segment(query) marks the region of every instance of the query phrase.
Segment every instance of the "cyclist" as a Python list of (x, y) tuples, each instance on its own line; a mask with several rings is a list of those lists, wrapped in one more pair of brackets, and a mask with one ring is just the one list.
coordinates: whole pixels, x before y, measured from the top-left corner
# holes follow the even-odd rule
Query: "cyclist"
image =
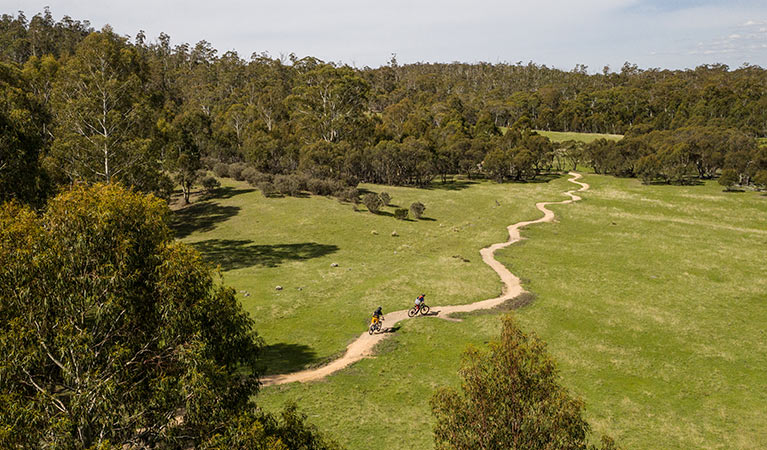
[(372, 318), (371, 323), (374, 324), (378, 322), (379, 320), (383, 320), (385, 319), (382, 312), (382, 308), (380, 305), (374, 312)]
[(420, 310), (421, 306), (421, 305), (425, 303), (425, 294), (421, 294), (421, 295), (417, 297), (415, 301), (416, 311)]

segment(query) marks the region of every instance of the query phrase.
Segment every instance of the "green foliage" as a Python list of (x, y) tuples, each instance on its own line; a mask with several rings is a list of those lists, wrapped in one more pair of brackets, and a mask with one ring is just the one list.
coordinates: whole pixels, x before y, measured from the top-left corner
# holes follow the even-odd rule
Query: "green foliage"
[(414, 218), (419, 219), (421, 219), (423, 214), (425, 210), (425, 205), (423, 205), (423, 203), (416, 201), (411, 204), (409, 209)]
[(408, 217), (408, 209), (406, 208), (399, 208), (395, 209), (394, 214), (395, 219), (402, 220), (406, 220)]
[(214, 165), (213, 170), (216, 176), (220, 178), (229, 177), (229, 165), (224, 163), (219, 162)]
[(55, 118), (54, 139), (50, 155), (50, 165), (55, 168), (61, 181), (70, 183), (77, 181), (104, 182), (121, 181), (146, 192), (158, 192), (163, 178), (157, 146), (152, 143), (153, 120), (150, 93), (147, 88), (148, 67), (145, 57), (135, 48), (127, 44), (125, 39), (106, 28), (100, 32), (91, 34), (78, 44), (74, 55), (64, 61), (53, 85), (51, 101)]
[(238, 181), (242, 181), (245, 180), (243, 173), (247, 168), (246, 164), (240, 163), (233, 163), (228, 166), (228, 173), (230, 177)]
[(380, 197), (374, 193), (366, 193), (362, 198), (362, 202), (371, 213), (376, 213), (381, 209), (382, 203)]
[(0, 203), (13, 199), (38, 206), (44, 201), (48, 188), (46, 175), (41, 166), (41, 160), (45, 147), (44, 128), (49, 121), (49, 117), (31, 93), (27, 91), (21, 72), (13, 66), (0, 63), (0, 116)]
[(738, 175), (736, 170), (732, 169), (723, 169), (721, 174), (717, 181), (718, 183), (726, 188), (726, 190), (730, 190), (734, 185), (738, 183), (739, 179)]
[(762, 171), (757, 172), (753, 178), (753, 183), (763, 189), (767, 188), (767, 170), (760, 170)]
[[(164, 448), (207, 443), (232, 423), (253, 430), (263, 428), (263, 442), (303, 443), (304, 448), (326, 448), (324, 443), (293, 409), (287, 410), (280, 425), (256, 410), (250, 399), (258, 390), (256, 360), (261, 344), (249, 316), (243, 311), (232, 290), (217, 283), (197, 251), (172, 240), (166, 221), (168, 211), (163, 201), (127, 191), (116, 185), (96, 185), (92, 187), (77, 186), (53, 199), (41, 216), (14, 204), (6, 204), (0, 211), (0, 347), (5, 357), (0, 365), (0, 430), (0, 446), (75, 448), (106, 447), (115, 442)], [(228, 442), (242, 442), (235, 435)]]
[(379, 197), (383, 206), (389, 206), (390, 202), (391, 202), (391, 198), (390, 194), (384, 191), (383, 191), (379, 193)]
[(200, 183), (207, 192), (210, 193), (221, 186), (220, 181), (214, 177), (210, 176), (206, 176), (202, 178)]
[(466, 352), (459, 374), (462, 380), (460, 392), (452, 388), (441, 388), (432, 396), (431, 404), (437, 423), (434, 434), (436, 447), (440, 449), (540, 449), (544, 448), (587, 449), (589, 426), (582, 416), (584, 405), (581, 400), (572, 398), (560, 384), (558, 370), (545, 349), (545, 344), (534, 335), (527, 335), (518, 327), (511, 316), (504, 316), (500, 342), (492, 342), (487, 350), (471, 348)]

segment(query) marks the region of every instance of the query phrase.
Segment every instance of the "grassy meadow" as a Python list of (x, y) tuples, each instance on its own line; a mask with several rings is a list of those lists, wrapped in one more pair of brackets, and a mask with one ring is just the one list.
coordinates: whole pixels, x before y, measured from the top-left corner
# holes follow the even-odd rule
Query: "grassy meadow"
[(763, 424), (767, 422), (767, 344), (764, 325), (767, 321), (767, 281), (764, 263), (767, 258), (767, 196), (754, 192), (726, 193), (714, 180), (700, 186), (643, 186), (636, 180), (590, 175), (585, 178), (593, 187), (575, 208), (554, 207), (560, 223), (552, 227), (537, 227), (526, 230), (523, 244), (499, 252), (498, 259), (527, 282), (527, 288), (539, 296), (535, 303), (517, 314), (525, 328), (534, 330), (545, 340), (561, 368), (566, 385), (586, 399), (590, 418), (598, 431), (610, 433), (628, 448), (767, 448)]
[(221, 266), (225, 282), (237, 289), (239, 297), (267, 344), (263, 357), (267, 373), (281, 373), (318, 365), (343, 352), (349, 342), (366, 329), (369, 316), (377, 306), (382, 305), (384, 312), (408, 308), (419, 293), (425, 293), (432, 304), (459, 304), (477, 301), (499, 294), (502, 285), (494, 272), (481, 261), (478, 250), (488, 244), (506, 240), (506, 225), (538, 214), (533, 205), (541, 198), (559, 198), (569, 184), (564, 176), (547, 182), (501, 185), (486, 181), (459, 180), (445, 184), (435, 183), (433, 189), (418, 189), (364, 185), (360, 188), (378, 192), (384, 190), (392, 196), (392, 204), (405, 208), (418, 199), (426, 206), (423, 220), (399, 221), (392, 216), (393, 205), (376, 214), (330, 198), (267, 198), (244, 183), (227, 180), (218, 198), (193, 204), (177, 214), (179, 237), (195, 247), (212, 262)]
[(549, 138), (552, 142), (557, 143), (571, 140), (584, 142), (585, 143), (589, 143), (599, 139), (603, 139), (617, 141), (622, 139), (624, 135), (614, 134), (586, 133), (568, 132), (559, 132), (553, 131), (535, 130), (541, 135)]
[[(725, 193), (714, 181), (698, 186), (643, 186), (636, 180), (587, 175), (584, 179), (593, 187), (577, 205), (554, 206), (558, 220), (524, 230), (524, 241), (497, 254), (536, 296), (534, 303), (515, 313), (524, 328), (542, 336), (561, 368), (564, 384), (586, 401), (588, 417), (597, 432), (614, 436), (626, 448), (766, 448), (762, 425), (767, 419), (767, 347), (763, 323), (767, 323), (766, 285), (762, 260), (767, 260), (767, 197), (755, 192)], [(401, 222), (391, 217), (392, 207), (379, 216), (327, 198), (267, 198), (243, 184), (228, 180), (219, 198), (199, 202), (179, 214), (179, 236), (221, 265), (225, 282), (235, 287), (267, 345), (264, 356), (268, 374), (318, 365), (341, 352), (365, 327), (369, 313), (380, 303), (388, 311), (409, 307), (416, 294), (424, 291), (431, 305), (467, 303), (498, 295), (501, 281), (479, 258), (479, 248), (506, 239), (507, 224), (540, 216), (533, 206), (536, 201), (565, 199), (561, 192), (574, 187), (563, 176), (544, 183), (512, 184), (460, 181), (428, 190), (364, 185), (365, 190), (390, 192), (394, 204), (405, 207), (417, 199), (426, 205), (426, 220)], [(498, 312), (468, 314), (460, 324), (425, 317), (406, 321), (377, 350), (377, 354), (319, 382), (264, 388), (258, 402), (264, 407), (277, 410), (287, 401), (295, 401), (314, 423), (351, 449), (366, 447), (432, 449), (429, 397), (436, 386), (456, 384), (461, 353), (468, 344), (481, 345), (498, 336)]]
[[(535, 132), (550, 139), (554, 143), (558, 143), (572, 140), (587, 143), (587, 144), (599, 139), (605, 139), (614, 141), (618, 141), (622, 139), (624, 135), (614, 134), (591, 133), (569, 132), (563, 132), (539, 130), (535, 130)], [(500, 127), (501, 132), (505, 134), (509, 129), (506, 127)]]

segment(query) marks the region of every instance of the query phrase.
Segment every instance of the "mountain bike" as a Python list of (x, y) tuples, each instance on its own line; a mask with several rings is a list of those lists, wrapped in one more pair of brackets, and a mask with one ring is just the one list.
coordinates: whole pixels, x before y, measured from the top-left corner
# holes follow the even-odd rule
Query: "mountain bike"
[(430, 309), (429, 306), (424, 303), (419, 304), (421, 305), (414, 306), (408, 311), (408, 315), (409, 317), (413, 317), (419, 314), (423, 315), (427, 315)]
[(382, 316), (381, 318), (374, 322), (371, 321), (371, 323), (369, 327), (369, 334), (371, 335), (375, 333), (380, 331), (382, 326), (381, 323), (384, 320)]

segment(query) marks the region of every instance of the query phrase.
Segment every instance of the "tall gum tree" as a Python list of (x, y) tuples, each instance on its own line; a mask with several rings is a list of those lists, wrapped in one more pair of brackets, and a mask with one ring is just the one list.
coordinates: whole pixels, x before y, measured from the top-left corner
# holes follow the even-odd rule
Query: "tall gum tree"
[(74, 55), (66, 60), (54, 85), (53, 106), (55, 113), (54, 143), (51, 154), (53, 161), (65, 179), (71, 181), (80, 180), (109, 183), (118, 180), (146, 191), (151, 191), (159, 177), (160, 163), (149, 138), (153, 125), (150, 100), (145, 88), (148, 66), (135, 47), (127, 45), (124, 39), (106, 28), (87, 36), (78, 46)]

